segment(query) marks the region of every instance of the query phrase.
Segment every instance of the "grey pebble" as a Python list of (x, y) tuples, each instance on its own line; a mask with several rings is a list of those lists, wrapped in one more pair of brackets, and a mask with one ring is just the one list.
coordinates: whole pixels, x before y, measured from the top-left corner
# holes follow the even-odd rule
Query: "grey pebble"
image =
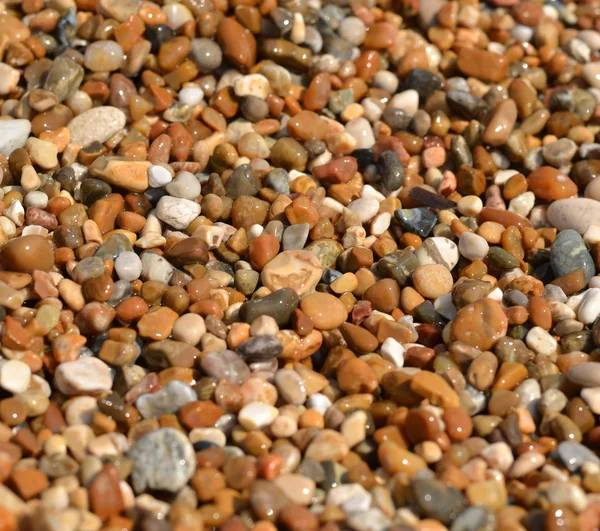
[(568, 441), (563, 441), (558, 446), (557, 452), (563, 462), (570, 472), (576, 472), (585, 462), (592, 462), (596, 464), (600, 464), (600, 459), (589, 449), (585, 446), (579, 443)]
[(582, 237), (574, 229), (569, 229), (559, 232), (551, 248), (551, 254), (550, 258), (551, 264), (555, 277), (564, 276), (578, 269), (584, 269), (586, 284), (595, 273), (595, 268), (594, 261), (586, 246)]
[(135, 492), (140, 493), (148, 489), (163, 490), (171, 492), (176, 492), (185, 486), (193, 474), (196, 468), (196, 461), (194, 449), (188, 438), (184, 433), (172, 428), (161, 428), (153, 431), (142, 437), (128, 453), (133, 462), (132, 481)]
[(141, 395), (136, 402), (136, 407), (141, 414), (145, 419), (152, 418), (156, 418), (164, 414), (173, 414), (186, 404), (198, 399), (196, 392), (188, 385), (183, 382), (175, 380), (170, 382), (158, 391), (154, 393), (149, 393)]

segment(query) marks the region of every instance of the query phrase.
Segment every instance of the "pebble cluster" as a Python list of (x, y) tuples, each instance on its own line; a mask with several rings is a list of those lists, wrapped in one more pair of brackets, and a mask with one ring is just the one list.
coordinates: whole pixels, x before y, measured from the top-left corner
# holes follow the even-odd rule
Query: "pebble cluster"
[(0, 531), (444, 531), (592, 531), (600, 528), (600, 145), (600, 12), (598, 3), (506, 0), (278, 0), (3, 0), (0, 11)]

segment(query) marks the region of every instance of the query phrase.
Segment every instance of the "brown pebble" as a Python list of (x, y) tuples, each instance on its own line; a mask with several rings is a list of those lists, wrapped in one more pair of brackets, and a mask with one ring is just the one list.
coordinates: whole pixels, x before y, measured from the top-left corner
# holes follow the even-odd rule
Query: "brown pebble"
[(3, 247), (0, 256), (0, 260), (5, 268), (9, 270), (24, 273), (31, 273), (35, 270), (50, 271), (54, 264), (54, 254), (52, 248), (43, 237), (36, 235), (28, 235), (12, 239)]

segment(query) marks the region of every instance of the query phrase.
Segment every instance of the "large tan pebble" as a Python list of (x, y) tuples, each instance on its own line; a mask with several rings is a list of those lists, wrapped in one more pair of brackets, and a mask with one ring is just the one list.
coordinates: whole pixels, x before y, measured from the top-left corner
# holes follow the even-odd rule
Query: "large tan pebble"
[(347, 318), (347, 312), (343, 303), (336, 297), (327, 293), (316, 292), (306, 295), (301, 302), (301, 308), (311, 319), (315, 328), (322, 330), (331, 330), (339, 327)]
[(11, 240), (2, 248), (0, 261), (6, 270), (26, 273), (30, 273), (35, 270), (50, 271), (54, 264), (54, 253), (52, 248), (48, 242), (41, 236), (37, 235), (26, 235)]
[(261, 278), (263, 285), (273, 291), (284, 288), (292, 288), (300, 295), (312, 291), (316, 286), (322, 275), (322, 268), (319, 260), (313, 252), (302, 250), (291, 250), (282, 252), (270, 261), (264, 268), (261, 274)]
[(418, 267), (414, 272), (412, 279), (416, 290), (423, 296), (430, 299), (435, 299), (451, 292), (453, 285), (453, 280), (451, 272), (447, 268), (440, 264), (431, 264)]

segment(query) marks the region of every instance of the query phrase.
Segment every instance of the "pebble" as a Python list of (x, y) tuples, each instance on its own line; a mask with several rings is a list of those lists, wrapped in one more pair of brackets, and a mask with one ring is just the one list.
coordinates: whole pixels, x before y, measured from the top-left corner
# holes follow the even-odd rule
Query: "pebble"
[(86, 111), (73, 118), (68, 124), (71, 142), (79, 145), (84, 148), (95, 142), (104, 143), (125, 127), (126, 121), (126, 117), (125, 113), (116, 107), (106, 106), (100, 106)]
[(0, 120), (0, 153), (6, 157), (9, 157), (14, 150), (24, 147), (31, 130), (31, 122), (23, 119), (16, 119), (12, 120)]
[(20, 72), (16, 69), (4, 63), (0, 64), (0, 79), (2, 80), (0, 83), (0, 95), (7, 95), (11, 93), (17, 86), (19, 82), (20, 78)]
[(490, 299), (483, 299), (467, 305), (459, 310), (452, 323), (451, 333), (454, 340), (463, 342), (474, 347), (484, 350), (490, 349), (498, 339), (506, 334), (508, 324), (505, 316), (498, 303)]
[(146, 419), (157, 418), (161, 416), (176, 413), (181, 407), (190, 402), (197, 400), (197, 396), (193, 389), (188, 385), (182, 382), (176, 380), (170, 382), (164, 387), (154, 393), (149, 393), (141, 395), (136, 402), (136, 407), (142, 416)]
[(600, 363), (596, 362), (584, 362), (574, 366), (569, 370), (568, 375), (569, 380), (583, 387), (596, 387), (600, 386)]
[(63, 363), (60, 364), (55, 373), (55, 381), (57, 386), (61, 392), (68, 396), (83, 394), (99, 394), (109, 391), (112, 387), (113, 377), (110, 368), (102, 361), (96, 358), (81, 358), (76, 360)]
[(293, 289), (298, 295), (302, 295), (313, 290), (316, 286), (322, 275), (322, 267), (317, 257), (309, 251), (301, 250), (292, 250), (280, 253), (263, 268), (261, 275), (261, 280), (264, 286), (273, 291), (288, 288)]
[(161, 220), (177, 230), (183, 230), (187, 228), (191, 222), (199, 216), (201, 212), (201, 208), (200, 204), (190, 200), (168, 196), (163, 196), (158, 202), (156, 210), (156, 216)]
[(127, 454), (133, 463), (132, 482), (134, 490), (139, 493), (149, 489), (153, 489), (176, 492), (186, 485), (193, 474), (196, 467), (194, 449), (186, 436), (179, 431), (172, 428), (162, 428), (150, 432), (140, 439)]
[(361, 222), (365, 223), (371, 220), (378, 213), (379, 209), (379, 203), (376, 199), (366, 198), (361, 198), (351, 202), (348, 206), (350, 210), (358, 215)]
[(549, 222), (560, 231), (571, 229), (576, 231), (580, 234), (584, 234), (589, 226), (600, 223), (600, 204), (592, 199), (582, 198), (575, 198), (571, 199), (564, 199), (554, 202), (549, 206), (546, 214)]
[(595, 275), (595, 265), (582, 237), (574, 229), (567, 229), (558, 234), (552, 246), (550, 258), (553, 272), (556, 277), (564, 276), (569, 274), (578, 269), (583, 269), (586, 283)]
[(415, 208), (411, 209), (403, 209), (395, 210), (394, 214), (396, 218), (402, 225), (406, 231), (412, 232), (422, 238), (428, 236), (436, 224), (437, 218), (431, 211), (425, 208)]
[(473, 531), (477, 530), (484, 531), (492, 531), (498, 528), (495, 515), (490, 509), (483, 507), (470, 507), (465, 510), (454, 520), (450, 529), (453, 531)]
[(107, 40), (100, 40), (90, 44), (85, 50), (84, 59), (84, 66), (94, 72), (108, 72), (117, 70), (122, 66), (124, 58), (123, 48), (116, 42)]
[(514, 127), (517, 117), (517, 107), (515, 101), (509, 98), (501, 102), (496, 108), (492, 117), (484, 131), (482, 137), (483, 141), (488, 144), (494, 146), (502, 146), (507, 140)]
[(4, 246), (0, 254), (0, 260), (2, 264), (7, 270), (22, 273), (30, 273), (36, 270), (48, 271), (52, 268), (54, 260), (53, 251), (49, 244), (42, 236), (36, 235), (28, 235), (13, 239)]
[(573, 181), (559, 170), (548, 166), (542, 166), (529, 174), (527, 181), (529, 189), (534, 193), (536, 197), (548, 200), (558, 200), (565, 199), (577, 194), (577, 187)]
[(419, 107), (419, 94), (415, 89), (410, 89), (394, 95), (391, 100), (389, 106), (393, 108), (400, 109), (406, 113), (409, 117), (413, 117), (416, 113)]
[(272, 424), (272, 423), (279, 414), (279, 410), (277, 408), (261, 402), (251, 402), (243, 407), (238, 414), (238, 421), (245, 429), (250, 430), (262, 429), (267, 427)]
[(208, 73), (217, 69), (222, 64), (222, 50), (215, 42), (210, 39), (204, 38), (191, 39), (190, 48), (191, 46), (191, 55), (194, 61), (203, 73)]
[(115, 270), (119, 278), (119, 279), (131, 282), (138, 279), (142, 272), (142, 262), (136, 253), (129, 251), (122, 251), (116, 258), (114, 262)]
[(570, 472), (576, 472), (587, 463), (600, 464), (599, 458), (589, 449), (580, 443), (568, 441), (563, 441), (558, 445), (557, 452), (561, 459)]
[(316, 487), (315, 482), (311, 479), (299, 474), (281, 474), (274, 480), (274, 484), (280, 488), (281, 490), (290, 501), (298, 505), (309, 505), (312, 500), (314, 491)]
[(370, 148), (375, 144), (375, 140), (371, 125), (365, 118), (353, 118), (346, 124), (345, 129), (356, 141), (355, 148), (358, 149), (365, 149)]
[(3, 360), (0, 365), (0, 387), (9, 392), (15, 394), (19, 394), (25, 392), (29, 387), (32, 373), (30, 367), (21, 361), (15, 360)]
[(311, 319), (313, 325), (320, 330), (332, 330), (338, 328), (347, 318), (347, 311), (340, 299), (326, 293), (320, 293), (316, 292), (305, 295), (300, 302), (300, 307), (305, 314)]
[(171, 182), (172, 176), (170, 172), (165, 168), (157, 165), (153, 165), (148, 168), (148, 183), (151, 188), (160, 188), (166, 185)]
[(489, 246), (484, 238), (476, 234), (469, 232), (465, 232), (460, 235), (458, 247), (461, 255), (468, 259), (473, 261), (478, 260), (483, 260), (488, 254), (489, 250)]
[(385, 188), (391, 191), (396, 191), (401, 187), (404, 181), (404, 168), (398, 156), (395, 152), (390, 150), (391, 151), (384, 151), (377, 160), (377, 171), (381, 176)]
[(200, 195), (201, 187), (199, 180), (190, 172), (182, 171), (175, 178), (171, 180), (166, 184), (165, 189), (170, 196), (190, 200), (195, 200)]
[(557, 341), (546, 331), (540, 327), (533, 327), (527, 334), (526, 339), (526, 343), (529, 348), (535, 352), (542, 355), (549, 356), (553, 355), (555, 353), (558, 346)]
[(419, 479), (415, 479), (412, 483), (410, 489), (410, 499), (417, 509), (424, 517), (433, 518), (447, 525), (456, 519), (466, 506), (466, 501), (462, 493), (452, 486), (448, 486), (437, 480)]
[(452, 290), (453, 284), (453, 279), (451, 273), (445, 266), (438, 264), (418, 266), (413, 274), (412, 279), (416, 290), (422, 295), (427, 298), (434, 299), (447, 294)]
[(584, 324), (592, 324), (600, 313), (600, 288), (593, 288), (585, 292), (584, 297), (577, 311), (577, 315), (578, 321)]
[(291, 321), (290, 320), (294, 311), (297, 307), (299, 302), (299, 298), (297, 292), (291, 288), (283, 288), (272, 293), (260, 299), (245, 302), (239, 309), (240, 319), (247, 323), (251, 323), (257, 318), (262, 315), (267, 315), (273, 317), (281, 328)]

